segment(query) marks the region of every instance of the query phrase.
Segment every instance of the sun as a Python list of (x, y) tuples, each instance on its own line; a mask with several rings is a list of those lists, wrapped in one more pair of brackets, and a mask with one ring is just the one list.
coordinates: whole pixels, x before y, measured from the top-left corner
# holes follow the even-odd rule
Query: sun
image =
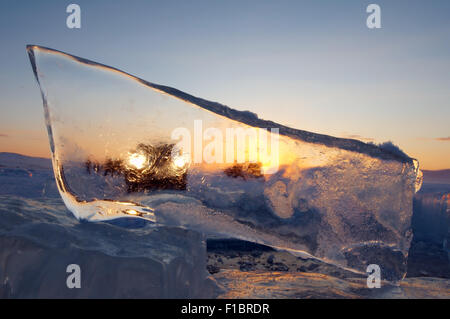
[(189, 162), (189, 158), (186, 156), (182, 156), (182, 155), (180, 156), (175, 156), (172, 160), (172, 162), (175, 168), (180, 169), (184, 168)]
[(134, 153), (130, 155), (128, 159), (129, 164), (137, 169), (142, 169), (145, 165), (147, 161), (147, 157), (145, 155), (138, 153)]

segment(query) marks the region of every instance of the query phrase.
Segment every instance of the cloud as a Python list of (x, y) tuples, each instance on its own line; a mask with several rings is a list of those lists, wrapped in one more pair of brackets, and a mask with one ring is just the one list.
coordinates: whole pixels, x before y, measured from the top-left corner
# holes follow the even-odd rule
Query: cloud
[(4, 134), (0, 133), (0, 137), (6, 137), (4, 138), (9, 137), (7, 134)]
[(450, 136), (448, 137), (442, 137), (434, 138), (434, 140), (439, 141), (450, 142)]

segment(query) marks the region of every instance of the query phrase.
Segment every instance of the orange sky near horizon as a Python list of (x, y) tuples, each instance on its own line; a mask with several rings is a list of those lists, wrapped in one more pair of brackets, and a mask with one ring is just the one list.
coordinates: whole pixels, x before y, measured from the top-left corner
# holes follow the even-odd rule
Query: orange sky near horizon
[[(396, 144), (410, 156), (419, 160), (421, 169), (428, 170), (437, 170), (450, 169), (450, 139), (438, 139), (412, 138), (407, 140), (404, 144)], [(47, 134), (44, 128), (42, 131), (22, 130), (6, 131), (6, 133), (0, 133), (0, 152), (7, 152), (16, 153), (29, 156), (37, 157), (50, 158), (51, 154)], [(366, 141), (375, 141), (371, 138), (366, 138), (354, 135), (342, 135), (343, 138), (351, 138)], [(438, 145), (442, 145), (441, 152), (436, 152), (436, 149), (439, 149)]]

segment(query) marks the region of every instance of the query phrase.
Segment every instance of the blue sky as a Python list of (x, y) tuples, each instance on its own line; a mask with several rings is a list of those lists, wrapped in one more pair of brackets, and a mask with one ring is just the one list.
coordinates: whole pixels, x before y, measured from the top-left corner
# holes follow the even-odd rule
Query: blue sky
[[(28, 43), (47, 46), (113, 66), (153, 82), (172, 86), (197, 96), (223, 103), (235, 108), (253, 111), (261, 117), (297, 128), (342, 137), (353, 137), (375, 142), (392, 141), (421, 162), (422, 167), (430, 169), (450, 168), (450, 89), (450, 1), (444, 1), (246, 1), (113, 1), (39, 1), (1, 0), (0, 5), (0, 35), (2, 46), (0, 52), (0, 151), (13, 151), (34, 155), (49, 156), (40, 95), (32, 74), (25, 48)], [(66, 24), (66, 8), (71, 2), (81, 6), (82, 29), (67, 29)], [(381, 8), (382, 29), (366, 28), (366, 6), (376, 2)]]

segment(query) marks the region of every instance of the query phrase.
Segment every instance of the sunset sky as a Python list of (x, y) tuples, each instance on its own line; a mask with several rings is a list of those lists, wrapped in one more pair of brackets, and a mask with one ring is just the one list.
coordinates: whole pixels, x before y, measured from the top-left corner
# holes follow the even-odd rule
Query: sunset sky
[[(219, 102), (240, 110), (250, 110), (263, 118), (296, 128), (319, 133), (376, 142), (392, 141), (412, 157), (417, 158), (424, 169), (449, 169), (450, 162), (450, 1), (357, 1), (314, 0), (308, 1), (224, 1), (99, 1), (37, 1), (1, 0), (0, 8), (0, 152), (12, 152), (49, 158), (50, 152), (44, 122), (42, 103), (38, 87), (33, 76), (25, 48), (25, 44), (36, 44), (53, 48), (113, 66), (149, 81), (174, 87), (199, 97)], [(371, 2), (381, 6), (381, 29), (368, 29), (366, 25), (366, 8)], [(71, 2), (81, 6), (81, 29), (69, 29), (66, 25), (66, 8)]]

